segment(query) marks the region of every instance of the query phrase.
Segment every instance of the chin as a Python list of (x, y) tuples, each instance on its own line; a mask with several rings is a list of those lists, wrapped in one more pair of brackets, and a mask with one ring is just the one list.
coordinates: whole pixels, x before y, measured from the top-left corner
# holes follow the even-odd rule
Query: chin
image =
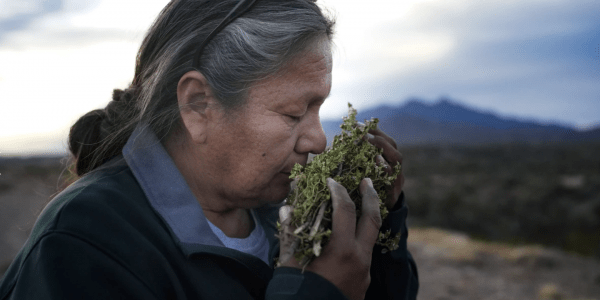
[(275, 204), (280, 203), (288, 197), (291, 192), (291, 186), (292, 185), (289, 184), (285, 185), (281, 185), (271, 189), (266, 193), (262, 199), (263, 204)]

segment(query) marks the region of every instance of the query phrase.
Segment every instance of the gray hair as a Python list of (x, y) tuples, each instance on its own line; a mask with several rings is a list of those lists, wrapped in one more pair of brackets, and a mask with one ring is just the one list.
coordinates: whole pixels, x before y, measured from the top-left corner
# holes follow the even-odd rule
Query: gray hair
[[(94, 110), (83, 116), (72, 126), (69, 138), (69, 146), (76, 160), (76, 172), (80, 176), (94, 169), (121, 152), (124, 145), (139, 122), (147, 122), (159, 138), (163, 139), (182, 126), (176, 92), (179, 79), (186, 73), (194, 69), (192, 62), (195, 51), (201, 42), (238, 1), (234, 0), (208, 1), (172, 0), (162, 11), (146, 35), (137, 56), (135, 77), (128, 90), (114, 90), (113, 99), (104, 110)], [(301, 52), (312, 43), (323, 38), (332, 39), (334, 21), (324, 15), (314, 1), (302, 0), (259, 0), (249, 11), (222, 30), (204, 49), (198, 71), (204, 75), (220, 103), (226, 109), (240, 108), (245, 102), (248, 88), (261, 79), (274, 73), (295, 55)]]

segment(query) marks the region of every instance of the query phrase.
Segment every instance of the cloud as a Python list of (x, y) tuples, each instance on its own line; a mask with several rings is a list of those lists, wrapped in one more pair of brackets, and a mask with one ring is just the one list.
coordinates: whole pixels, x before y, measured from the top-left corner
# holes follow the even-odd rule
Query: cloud
[(30, 29), (37, 22), (53, 16), (59, 16), (62, 18), (68, 17), (69, 14), (74, 14), (84, 12), (94, 7), (101, 0), (5, 0), (0, 3), (0, 41), (10, 33), (24, 31)]
[[(371, 106), (381, 102), (396, 103), (414, 96), (432, 100), (445, 95), (470, 104), (508, 114), (556, 119), (579, 125), (594, 122), (600, 114), (600, 84), (600, 58), (596, 58), (595, 48), (600, 47), (600, 21), (597, 17), (600, 5), (597, 1), (491, 1), (462, 1), (426, 1), (412, 5), (402, 20), (380, 24), (374, 31), (379, 35), (366, 40), (369, 53), (363, 53), (362, 58), (346, 56), (342, 68), (333, 70), (346, 72), (340, 80), (334, 80), (331, 102), (325, 105), (323, 117), (337, 117), (345, 112), (342, 105), (350, 100), (359, 108)], [(369, 68), (380, 54), (375, 48), (381, 44), (385, 49), (388, 72), (376, 74)], [(412, 46), (417, 55), (403, 50)], [(394, 46), (393, 41), (402, 41)], [(424, 47), (432, 50), (417, 50)]]
[(61, 10), (62, 6), (62, 0), (48, 0), (46, 1), (39, 1), (35, 2), (31, 1), (16, 2), (12, 1), (6, 1), (6, 3), (2, 4), (3, 12), (2, 17), (0, 20), (0, 41), (8, 33), (25, 29), (34, 21), (46, 15), (54, 13)]
[[(138, 43), (141, 39), (143, 31), (127, 30), (126, 26), (117, 27), (98, 26), (97, 22), (91, 25), (92, 20), (96, 19), (97, 10), (102, 4), (97, 0), (61, 0), (41, 1), (37, 0), (33, 4), (18, 6), (12, 4), (13, 8), (0, 19), (0, 49), (10, 49), (17, 50), (31, 48), (74, 48), (107, 41), (126, 41)], [(110, 19), (104, 19), (105, 23), (113, 24)], [(14, 0), (9, 0), (5, 3), (19, 3)]]
[(0, 157), (15, 156), (44, 155), (56, 155), (60, 156), (68, 154), (68, 146), (65, 137), (69, 132), (62, 130), (48, 133), (44, 133), (21, 135), (16, 135), (2, 138), (2, 144), (0, 144)]
[(12, 50), (35, 49), (43, 48), (46, 49), (57, 49), (55, 48), (65, 49), (82, 48), (91, 45), (106, 42), (118, 42), (120, 41), (138, 44), (140, 39), (140, 34), (122, 30), (110, 29), (86, 28), (61, 28), (45, 27), (40, 29), (22, 31), (11, 34), (5, 39), (6, 43), (0, 49)]
[(163, 7), (167, 4), (169, 0), (148, 0), (144, 1), (134, 0), (128, 1), (110, 0), (7, 0), (0, 3), (0, 48), (9, 49), (44, 48), (64, 48), (85, 46), (96, 43), (122, 41), (126, 41), (139, 44), (145, 32)]
[[(124, 88), (132, 80), (136, 53), (145, 30), (137, 30), (127, 22), (140, 22), (136, 26), (148, 27), (160, 9), (151, 9), (157, 5), (164, 6), (160, 1), (134, 1), (119, 5), (113, 1), (64, 0), (49, 6), (14, 6), (10, 12), (3, 11), (2, 21), (22, 18), (23, 26), (2, 32), (0, 43), (0, 91), (3, 101), (3, 108), (0, 113), (0, 151), (13, 152), (18, 150), (39, 152), (44, 150), (44, 136), (48, 137), (46, 147), (52, 151), (60, 148), (56, 139), (65, 140), (70, 126), (78, 117), (90, 110), (105, 106), (114, 88)], [(140, 7), (135, 15), (130, 15), (136, 5)]]
[(109, 102), (113, 88), (124, 88), (133, 76), (137, 46), (126, 42), (104, 42), (71, 49), (28, 49), (20, 51), (0, 50), (0, 75), (3, 79), (0, 83), (0, 89), (3, 101), (3, 108), (0, 112), (0, 138), (19, 134), (24, 135), (60, 130), (67, 128), (83, 114), (92, 109), (103, 107)]

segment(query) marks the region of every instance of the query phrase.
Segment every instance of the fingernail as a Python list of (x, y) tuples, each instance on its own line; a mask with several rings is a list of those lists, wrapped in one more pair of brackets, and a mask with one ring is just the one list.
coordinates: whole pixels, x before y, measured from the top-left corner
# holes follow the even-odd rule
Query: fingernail
[(331, 178), (327, 178), (327, 184), (330, 185), (334, 183), (336, 183), (336, 181)]
[(381, 167), (385, 168), (389, 167), (389, 165), (385, 159), (380, 155), (377, 155), (376, 157), (376, 161)]
[(279, 218), (281, 223), (287, 222), (288, 218), (289, 219), (292, 212), (292, 207), (288, 205), (283, 205), (279, 210)]
[(373, 188), (373, 184), (371, 179), (367, 177), (368, 178), (365, 178), (367, 182), (368, 185), (372, 188)]
[(369, 133), (367, 133), (367, 138), (369, 139), (373, 139), (374, 137), (375, 136)]

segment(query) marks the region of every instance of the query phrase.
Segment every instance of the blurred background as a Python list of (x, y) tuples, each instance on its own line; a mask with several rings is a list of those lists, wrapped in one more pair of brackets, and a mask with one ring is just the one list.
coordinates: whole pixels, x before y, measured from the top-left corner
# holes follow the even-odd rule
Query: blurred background
[[(328, 141), (337, 133), (349, 101), (359, 112), (359, 118), (380, 118), (380, 127), (396, 140), (404, 156), (407, 201), (411, 210), (409, 246), (420, 268), (421, 286), (420, 299), (599, 299), (600, 288), (600, 78), (600, 2), (595, 0), (372, 0), (368, 1), (318, 0), (319, 4), (337, 19), (332, 92), (320, 111)], [(75, 178), (68, 171), (66, 140), (69, 128), (83, 113), (106, 106), (114, 88), (126, 88), (133, 76), (136, 52), (147, 28), (168, 0), (0, 0), (0, 247), (0, 277), (27, 238), (37, 216), (51, 196)]]

